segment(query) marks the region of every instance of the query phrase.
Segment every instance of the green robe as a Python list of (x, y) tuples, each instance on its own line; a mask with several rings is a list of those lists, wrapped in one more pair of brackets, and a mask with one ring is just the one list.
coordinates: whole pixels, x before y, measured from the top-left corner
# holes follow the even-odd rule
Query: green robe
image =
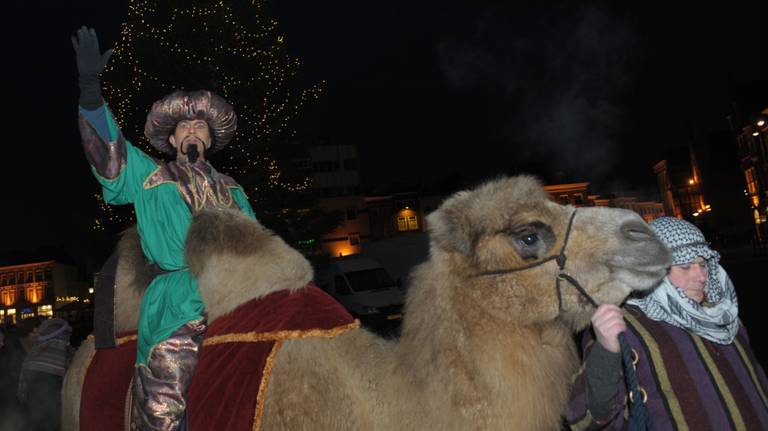
[[(193, 215), (189, 204), (183, 197), (180, 184), (171, 180), (157, 181), (157, 174), (165, 164), (153, 159), (125, 140), (126, 160), (118, 176), (111, 180), (101, 176), (92, 168), (94, 174), (102, 187), (105, 203), (118, 205), (134, 204), (142, 249), (149, 262), (168, 272), (156, 277), (145, 291), (140, 308), (136, 365), (145, 365), (152, 346), (164, 340), (186, 322), (200, 318), (205, 309), (198, 288), (197, 281), (190, 273), (184, 258), (184, 243)], [(228, 202), (230, 207), (236, 207), (255, 219), (252, 209), (242, 188), (230, 180), (228, 189), (232, 199)], [(109, 129), (109, 141), (116, 141), (120, 132), (111, 114), (107, 108), (106, 118)], [(209, 166), (212, 176), (224, 177)]]

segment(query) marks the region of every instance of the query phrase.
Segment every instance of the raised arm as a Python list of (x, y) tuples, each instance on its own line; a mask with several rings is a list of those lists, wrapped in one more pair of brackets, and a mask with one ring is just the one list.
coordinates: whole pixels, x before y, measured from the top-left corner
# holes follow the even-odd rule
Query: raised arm
[(112, 48), (101, 54), (98, 39), (94, 29), (83, 26), (77, 31), (77, 35), (72, 37), (72, 43), (75, 51), (78, 71), (78, 81), (80, 89), (80, 94), (79, 103), (84, 109), (92, 111), (97, 109), (103, 105), (102, 95), (101, 97), (99, 74), (102, 72), (113, 52)]
[(95, 30), (83, 26), (77, 32), (76, 36), (72, 36), (72, 43), (75, 51), (78, 73), (80, 115), (79, 123), (83, 145), (87, 159), (98, 175), (109, 180), (115, 179), (119, 175), (126, 158), (126, 152), (124, 140), (115, 126), (110, 114), (105, 106), (101, 93), (99, 75), (107, 64), (112, 53), (111, 49), (101, 53), (97, 36)]

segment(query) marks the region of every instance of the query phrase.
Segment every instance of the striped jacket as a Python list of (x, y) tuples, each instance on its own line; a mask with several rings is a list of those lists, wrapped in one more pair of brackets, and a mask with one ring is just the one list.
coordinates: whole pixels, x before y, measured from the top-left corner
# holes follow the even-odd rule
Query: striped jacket
[[(742, 325), (733, 343), (729, 345), (720, 345), (669, 324), (650, 320), (638, 307), (626, 306), (624, 312), (627, 328), (626, 337), (629, 344), (637, 353), (636, 368), (640, 387), (647, 393), (647, 404), (656, 430), (768, 430), (768, 381), (751, 348), (746, 330)], [(609, 414), (604, 418), (593, 418), (587, 407), (586, 374), (583, 367), (575, 379), (570, 401), (566, 413), (566, 419), (573, 429), (603, 429), (614, 430), (625, 429), (627, 413), (626, 388), (622, 378)], [(584, 345), (589, 349), (593, 343), (590, 331), (585, 331)]]

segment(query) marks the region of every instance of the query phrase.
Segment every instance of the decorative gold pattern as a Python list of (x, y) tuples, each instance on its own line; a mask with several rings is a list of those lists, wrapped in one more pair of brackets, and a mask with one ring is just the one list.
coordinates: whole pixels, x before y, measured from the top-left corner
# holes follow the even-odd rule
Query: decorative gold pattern
[(183, 418), (186, 407), (186, 393), (198, 362), (201, 344), (207, 326), (205, 316), (186, 323), (173, 332), (169, 337), (153, 346), (146, 360), (146, 364), (136, 365), (131, 389), (132, 397), (130, 420), (132, 429), (147, 429), (168, 431), (177, 429)]
[[(202, 167), (198, 164), (182, 163), (175, 163), (179, 170), (186, 175), (179, 175), (179, 182), (187, 186), (190, 190), (190, 196), (193, 209), (197, 212), (205, 208), (230, 208), (232, 204), (233, 200), (230, 190), (219, 181), (217, 181), (215, 169), (204, 163)], [(181, 181), (183, 177), (187, 181)], [(210, 173), (204, 171), (208, 169)]]
[(261, 333), (257, 332), (235, 333), (220, 335), (207, 338), (203, 341), (203, 346), (208, 346), (225, 343), (244, 342), (252, 342), (273, 341), (312, 337), (324, 337), (328, 338), (335, 337), (343, 333), (352, 329), (358, 329), (361, 323), (356, 319), (353, 323), (329, 329), (292, 330)]
[(276, 358), (278, 352), (282, 346), (282, 340), (276, 340), (267, 359), (263, 370), (262, 377), (257, 396), (257, 402), (255, 410), (252, 431), (259, 431), (261, 426), (262, 419), (265, 400), (265, 394)]
[(236, 182), (227, 176), (219, 173), (207, 162), (201, 160), (193, 164), (172, 162), (161, 165), (146, 178), (142, 187), (147, 190), (163, 184), (174, 184), (182, 197), (187, 204), (191, 212), (195, 213), (206, 208), (220, 209), (225, 208), (233, 208), (234, 200), (230, 189), (239, 187)]
[(119, 345), (132, 341), (137, 340), (137, 336), (138, 335), (134, 334), (133, 335), (129, 335), (117, 338), (116, 340), (116, 344)]
[(143, 184), (143, 189), (147, 190), (153, 188), (162, 184), (169, 183), (173, 184), (177, 183), (171, 178), (162, 175), (161, 171), (164, 167), (163, 165), (159, 165), (145, 180)]

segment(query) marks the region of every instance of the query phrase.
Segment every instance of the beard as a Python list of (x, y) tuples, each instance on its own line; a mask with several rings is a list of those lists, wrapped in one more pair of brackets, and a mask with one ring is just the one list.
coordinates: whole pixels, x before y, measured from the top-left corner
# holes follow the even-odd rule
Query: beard
[(182, 142), (182, 146), (181, 153), (186, 156), (189, 162), (193, 164), (197, 161), (200, 155), (200, 151), (199, 147), (203, 147), (205, 146), (204, 142), (197, 138), (193, 137), (189, 137)]

